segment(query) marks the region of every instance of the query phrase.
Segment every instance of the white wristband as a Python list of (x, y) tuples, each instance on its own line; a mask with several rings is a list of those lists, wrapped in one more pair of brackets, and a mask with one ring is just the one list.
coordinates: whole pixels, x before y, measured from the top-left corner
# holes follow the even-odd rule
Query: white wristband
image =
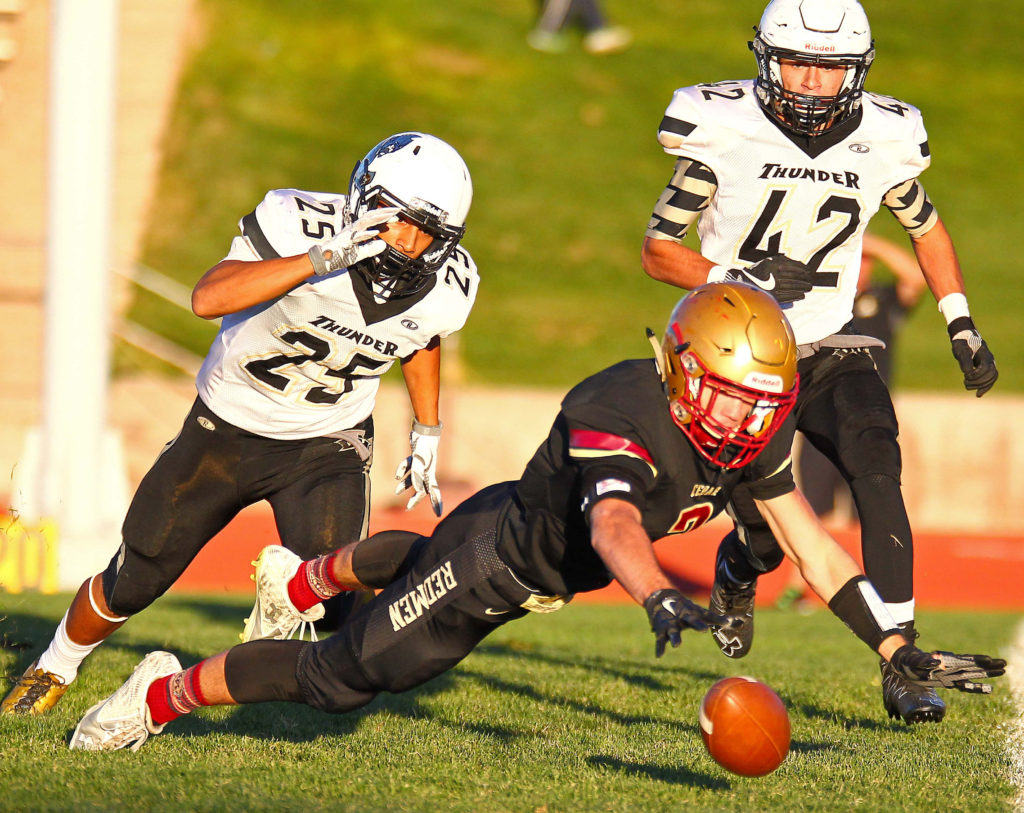
[(713, 265), (709, 271), (707, 277), (707, 283), (726, 281), (729, 277), (732, 269), (721, 265)]
[(950, 293), (938, 301), (938, 308), (944, 317), (947, 325), (957, 318), (970, 316), (967, 300), (963, 293)]

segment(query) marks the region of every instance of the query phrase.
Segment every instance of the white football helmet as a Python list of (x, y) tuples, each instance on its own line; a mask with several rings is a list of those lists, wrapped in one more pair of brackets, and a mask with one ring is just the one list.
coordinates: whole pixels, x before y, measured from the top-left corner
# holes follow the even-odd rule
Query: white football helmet
[(351, 176), (346, 215), (349, 222), (354, 222), (369, 210), (381, 206), (394, 206), (401, 210), (399, 217), (409, 220), (435, 239), (418, 258), (411, 258), (389, 245), (382, 253), (359, 262), (352, 268), (380, 286), (382, 296), (408, 295), (421, 289), (445, 262), (464, 234), (466, 221), (472, 198), (472, 185), (469, 170), (457, 151), (441, 139), (421, 132), (406, 132), (391, 136), (373, 147), (355, 167)]
[[(867, 17), (858, 0), (772, 0), (766, 8), (756, 29), (755, 39), (749, 45), (756, 55), (759, 75), (756, 84), (758, 99), (763, 108), (792, 132), (804, 136), (817, 136), (854, 115), (859, 108), (866, 75), (875, 55)], [(846, 75), (839, 93), (834, 96), (814, 96), (786, 91), (782, 84), (779, 63), (781, 59), (824, 65), (846, 67)]]

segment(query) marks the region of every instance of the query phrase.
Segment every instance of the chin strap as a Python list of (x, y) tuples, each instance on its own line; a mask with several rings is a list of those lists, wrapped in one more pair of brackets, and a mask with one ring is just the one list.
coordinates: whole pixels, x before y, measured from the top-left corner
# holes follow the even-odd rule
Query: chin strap
[(656, 338), (656, 335), (649, 327), (645, 329), (647, 338), (654, 349), (654, 360), (660, 377), (663, 384), (666, 380), (666, 373), (663, 367), (661, 355), (661, 348)]

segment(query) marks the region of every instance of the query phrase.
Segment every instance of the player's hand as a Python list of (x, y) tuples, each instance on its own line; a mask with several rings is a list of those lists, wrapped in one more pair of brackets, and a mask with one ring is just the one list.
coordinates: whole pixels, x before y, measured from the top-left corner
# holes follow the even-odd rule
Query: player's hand
[(717, 614), (691, 601), (674, 589), (661, 589), (651, 594), (644, 602), (644, 607), (648, 614), (652, 630), (656, 637), (655, 651), (656, 657), (661, 657), (670, 641), (673, 647), (678, 647), (681, 641), (681, 632), (686, 629), (705, 631), (712, 626), (731, 626), (733, 618)]
[(400, 209), (396, 207), (385, 207), (371, 210), (357, 220), (344, 227), (338, 234), (310, 248), (308, 254), (313, 265), (315, 274), (321, 276), (349, 267), (360, 261), (377, 255), (383, 252), (388, 246), (378, 237), (383, 225), (397, 219)]
[(912, 645), (908, 644), (897, 649), (890, 660), (890, 665), (901, 675), (912, 681), (924, 686), (958, 689), (963, 692), (989, 694), (992, 689), (990, 685), (979, 681), (1000, 676), (1005, 673), (1006, 661), (986, 655), (959, 654), (943, 651), (925, 652)]
[(996, 382), (998, 375), (993, 355), (975, 327), (972, 319), (968, 316), (962, 316), (953, 320), (947, 327), (951, 342), (953, 355), (957, 361), (964, 376), (964, 385), (967, 390), (975, 390), (978, 398), (986, 393)]
[(440, 517), (443, 509), (441, 494), (436, 475), (436, 467), (438, 448), (442, 425), (431, 426), (421, 424), (414, 420), (410, 438), (410, 455), (401, 462), (396, 471), (395, 478), (398, 482), (394, 493), (399, 494), (411, 487), (414, 492), (407, 504), (407, 509), (411, 509), (425, 497), (429, 497), (432, 509), (436, 516)]
[(802, 299), (813, 287), (815, 271), (806, 264), (789, 258), (782, 254), (776, 254), (763, 259), (748, 268), (740, 268), (730, 269), (726, 278), (742, 282), (756, 287), (770, 294), (780, 303), (788, 303)]

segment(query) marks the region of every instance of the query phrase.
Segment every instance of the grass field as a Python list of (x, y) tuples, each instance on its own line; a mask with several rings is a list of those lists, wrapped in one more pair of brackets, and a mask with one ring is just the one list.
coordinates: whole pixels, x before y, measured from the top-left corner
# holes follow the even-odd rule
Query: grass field
[[(173, 116), (144, 252), (145, 263), (191, 286), (227, 249), (239, 218), (252, 209), (269, 187), (345, 190), (353, 162), (383, 136), (405, 129), (423, 129), (450, 140), (465, 156), (474, 174), (476, 197), (465, 242), (479, 263), (483, 281), (476, 307), (460, 340), (471, 381), (563, 387), (623, 356), (648, 354), (642, 328), (660, 329), (679, 292), (648, 279), (639, 267), (639, 244), (653, 204), (669, 177), (672, 161), (660, 151), (653, 134), (674, 88), (695, 82), (748, 77), (755, 67), (746, 45), (763, 0), (646, 0), (640, 5), (608, 0), (609, 14), (634, 29), (636, 44), (623, 54), (597, 59), (576, 48), (557, 56), (531, 52), (524, 43), (536, 5), (526, 0), (449, 0), (445, 3), (296, 0), (199, 0), (201, 20)], [(1002, 376), (996, 392), (1024, 391), (1024, 344), (1017, 340), (1017, 304), (1024, 300), (1024, 255), (1016, 250), (1024, 175), (1016, 144), (1024, 117), (1024, 85), (1019, 58), (1024, 22), (1016, 0), (988, 0), (965, 9), (957, 0), (890, 4), (868, 1), (878, 53), (867, 88), (903, 98), (924, 110), (934, 161), (923, 181), (957, 241), (975, 319), (996, 355)], [(897, 386), (957, 391), (961, 380), (934, 304), (925, 302), (908, 321), (896, 358)], [(142, 294), (133, 308), (133, 317), (205, 355), (212, 327)], [(874, 221), (878, 233), (903, 240), (893, 219), (883, 212)], [(120, 348), (122, 370), (140, 359)]]
[[(502, 627), (456, 669), (410, 694), (380, 698), (364, 710), (334, 718), (291, 703), (203, 710), (175, 723), (136, 753), (70, 753), (65, 742), (85, 709), (118, 687), (145, 652), (163, 647), (176, 653), (185, 665), (231, 644), (250, 605), (243, 598), (171, 597), (135, 618), (94, 654), (55, 713), (41, 719), (0, 718), (0, 810), (154, 810), (545, 811), (929, 811), (996, 811), (1012, 809), (1011, 762), (1004, 743), (1014, 711), (1005, 679), (990, 698), (946, 693), (950, 714), (941, 725), (912, 728), (889, 723), (882, 713), (875, 660), (831, 615), (760, 611), (757, 647), (745, 662), (726, 661), (707, 637), (687, 634), (684, 646), (657, 662), (640, 608), (574, 605), (549, 617), (534, 616)], [(703, 750), (697, 723), (699, 699), (715, 679), (734, 674), (753, 675), (775, 687), (790, 710), (793, 732), (792, 754), (776, 773), (761, 779), (736, 778), (720, 769)], [(0, 596), (0, 674), (21, 670), (49, 638), (70, 597)], [(1006, 653), (1020, 614), (920, 613), (929, 643), (964, 651)]]

